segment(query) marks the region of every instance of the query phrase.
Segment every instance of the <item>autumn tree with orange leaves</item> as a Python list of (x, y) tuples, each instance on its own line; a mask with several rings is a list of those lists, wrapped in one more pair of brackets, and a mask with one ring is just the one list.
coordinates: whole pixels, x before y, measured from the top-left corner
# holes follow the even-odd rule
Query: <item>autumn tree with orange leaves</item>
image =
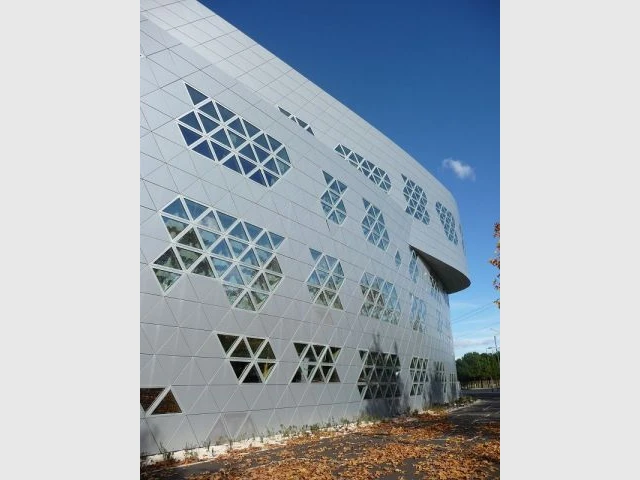
[[(494, 223), (494, 232), (493, 237), (497, 238), (496, 256), (488, 262), (500, 270), (500, 222)], [(500, 273), (498, 273), (496, 277), (493, 281), (493, 284), (496, 290), (500, 291)], [(500, 300), (499, 298), (493, 302), (500, 308)]]

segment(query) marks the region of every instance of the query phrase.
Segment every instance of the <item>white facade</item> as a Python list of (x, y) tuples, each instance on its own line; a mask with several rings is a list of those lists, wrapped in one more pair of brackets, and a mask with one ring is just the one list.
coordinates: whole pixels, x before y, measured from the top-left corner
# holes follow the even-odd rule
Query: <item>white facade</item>
[(195, 0), (167, 2), (141, 0), (141, 137), (140, 141), (141, 353), (141, 451), (177, 450), (193, 445), (273, 431), (292, 425), (324, 423), (371, 413), (385, 413), (448, 401), (457, 395), (448, 295), (469, 286), (457, 204), (449, 192), (416, 161), (376, 129), (318, 87)]

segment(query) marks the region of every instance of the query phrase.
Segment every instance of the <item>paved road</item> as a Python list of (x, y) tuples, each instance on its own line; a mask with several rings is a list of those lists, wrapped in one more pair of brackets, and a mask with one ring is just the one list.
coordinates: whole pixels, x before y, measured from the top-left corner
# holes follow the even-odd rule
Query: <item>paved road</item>
[(500, 395), (499, 391), (495, 392), (488, 390), (483, 390), (479, 391), (462, 391), (462, 395), (466, 396), (470, 396), (476, 399), (476, 402), (461, 409), (451, 412), (450, 415), (452, 422), (460, 425), (475, 424), (497, 424), (499, 427), (500, 417)]
[[(219, 459), (160, 471), (141, 474), (141, 479), (184, 480), (193, 475), (219, 474), (226, 472), (224, 476), (214, 478), (244, 478), (243, 472), (286, 459), (292, 460), (299, 459), (302, 465), (305, 460), (320, 462), (333, 457), (335, 462), (330, 471), (339, 479), (353, 478), (416, 479), (425, 478), (425, 471), (418, 468), (418, 463), (426, 457), (403, 461), (398, 469), (382, 476), (360, 477), (348, 476), (339, 464), (361, 458), (372, 449), (380, 449), (380, 454), (384, 455), (384, 448), (391, 443), (409, 448), (429, 448), (433, 446), (445, 455), (457, 455), (474, 447), (490, 441), (499, 442), (500, 402), (500, 393), (490, 391), (462, 391), (463, 396), (470, 396), (476, 399), (474, 403), (451, 411), (446, 418), (447, 428), (434, 434), (423, 435), (419, 432), (432, 432), (442, 426), (431, 418), (421, 417), (395, 430), (383, 426), (380, 430), (368, 433), (354, 432), (337, 438), (325, 438), (291, 446), (283, 446), (264, 451), (255, 451), (234, 459)], [(470, 476), (454, 478), (499, 478), (499, 461), (494, 458), (491, 462), (484, 461), (487, 467)], [(382, 468), (387, 466), (381, 456), (378, 466)], [(438, 465), (439, 469), (446, 468), (446, 463)], [(435, 465), (441, 457), (433, 457)], [(272, 478), (277, 479), (277, 471)], [(349, 453), (343, 454), (346, 448)], [(483, 459), (490, 458), (481, 455)]]

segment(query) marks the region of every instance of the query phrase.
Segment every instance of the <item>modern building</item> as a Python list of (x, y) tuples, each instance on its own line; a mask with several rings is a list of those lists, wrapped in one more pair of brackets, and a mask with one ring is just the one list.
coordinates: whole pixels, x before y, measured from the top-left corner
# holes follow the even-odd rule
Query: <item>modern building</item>
[(381, 132), (196, 0), (141, 0), (140, 107), (140, 245), (141, 249), (140, 376), (141, 451), (148, 454), (278, 431), (285, 427), (339, 422), (366, 414), (386, 414), (450, 401), (458, 396), (448, 296), (469, 286), (460, 219), (455, 199), (428, 171)]

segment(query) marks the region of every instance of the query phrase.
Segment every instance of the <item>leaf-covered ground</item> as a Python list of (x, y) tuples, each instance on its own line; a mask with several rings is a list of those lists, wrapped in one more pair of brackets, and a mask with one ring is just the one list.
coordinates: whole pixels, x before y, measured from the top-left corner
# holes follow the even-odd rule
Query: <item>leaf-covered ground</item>
[[(486, 415), (459, 414), (463, 409), (453, 413), (428, 413), (394, 419), (359, 428), (353, 431), (317, 432), (291, 439), (284, 445), (272, 445), (265, 449), (233, 450), (208, 462), (179, 468), (163, 469), (148, 468), (141, 472), (141, 479), (190, 480), (303, 480), (434, 479), (499, 479), (500, 451), (499, 417), (490, 418)], [(465, 408), (474, 409), (474, 405)]]

